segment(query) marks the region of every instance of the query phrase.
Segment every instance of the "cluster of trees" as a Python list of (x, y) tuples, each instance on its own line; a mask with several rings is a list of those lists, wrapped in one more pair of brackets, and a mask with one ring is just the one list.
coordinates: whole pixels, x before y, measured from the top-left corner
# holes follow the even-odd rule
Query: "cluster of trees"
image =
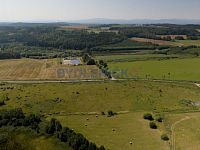
[(96, 62), (96, 64), (99, 68), (99, 70), (100, 68), (102, 72), (110, 79), (112, 78), (112, 75), (108, 68), (108, 67), (107, 63), (102, 60), (100, 60)]
[(101, 70), (108, 78), (112, 78), (111, 73), (108, 68), (107, 62), (106, 64), (103, 60), (97, 61), (95, 61), (95, 59), (91, 57), (88, 53), (84, 53), (82, 58), (84, 62), (88, 65), (98, 65), (96, 66), (100, 68), (98, 69), (102, 69)]
[(56, 135), (58, 139), (62, 142), (68, 143), (70, 147), (72, 147), (73, 150), (105, 150), (105, 148), (103, 146), (97, 147), (96, 144), (93, 143), (88, 141), (82, 134), (76, 133), (72, 130), (66, 127), (67, 128), (63, 128), (59, 121), (55, 119), (51, 119), (50, 123), (47, 125), (46, 129), (46, 133), (52, 135)]
[(41, 121), (40, 116), (33, 114), (31, 114), (27, 116), (26, 117), (21, 108), (16, 108), (18, 109), (15, 109), (4, 111), (0, 113), (0, 127), (5, 126), (9, 126), (7, 125), (11, 126), (11, 125), (15, 127), (21, 127), (19, 126), (29, 127), (34, 130), (39, 131), (39, 124)]
[(82, 58), (84, 62), (88, 65), (96, 65), (95, 59), (93, 59), (88, 53), (84, 53), (86, 54), (83, 54)]
[[(156, 125), (156, 120), (158, 123), (162, 123), (164, 118), (164, 116), (160, 114), (157, 114), (154, 118), (153, 115), (150, 113), (146, 113), (146, 115), (145, 113), (143, 117), (146, 121), (147, 120), (151, 121), (149, 123), (149, 127), (152, 129), (157, 129), (158, 127), (157, 123)], [(169, 140), (169, 138), (167, 134), (162, 134), (161, 137), (162, 140), (167, 141)]]

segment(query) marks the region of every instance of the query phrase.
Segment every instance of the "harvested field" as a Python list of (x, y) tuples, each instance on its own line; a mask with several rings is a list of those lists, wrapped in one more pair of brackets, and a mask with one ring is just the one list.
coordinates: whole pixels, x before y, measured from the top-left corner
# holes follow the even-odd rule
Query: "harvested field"
[(61, 26), (62, 29), (71, 30), (84, 30), (90, 28), (86, 25), (72, 25), (70, 26)]
[(184, 37), (182, 38), (187, 39), (187, 35), (160, 35), (161, 39), (162, 38), (170, 36), (172, 38), (170, 39), (175, 39), (177, 37)]
[(59, 59), (38, 60), (30, 59), (22, 59), (18, 60), (4, 60), (0, 61), (0, 80), (63, 80), (84, 79), (102, 79), (106, 77), (101, 73), (101, 71), (95, 66), (88, 66), (84, 65), (80, 66), (73, 66), (61, 65), (58, 60)]
[(161, 40), (157, 40), (144, 38), (131, 38), (132, 41), (140, 42), (149, 43), (161, 45), (170, 45), (170, 42)]

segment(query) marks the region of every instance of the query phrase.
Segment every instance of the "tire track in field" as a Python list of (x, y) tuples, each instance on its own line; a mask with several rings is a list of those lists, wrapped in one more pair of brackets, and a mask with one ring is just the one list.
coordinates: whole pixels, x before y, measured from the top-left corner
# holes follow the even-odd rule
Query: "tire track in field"
[(180, 124), (182, 122), (190, 119), (194, 117), (185, 116), (187, 117), (182, 118), (182, 119), (175, 122), (171, 127), (172, 136), (171, 137), (171, 146), (172, 150), (176, 150), (176, 144), (175, 133), (175, 129), (176, 125)]

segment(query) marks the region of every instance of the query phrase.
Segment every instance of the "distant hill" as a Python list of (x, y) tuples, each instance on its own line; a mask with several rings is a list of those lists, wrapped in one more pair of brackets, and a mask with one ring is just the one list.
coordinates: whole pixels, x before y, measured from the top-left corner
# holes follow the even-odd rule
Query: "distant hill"
[(94, 19), (88, 19), (82, 20), (70, 21), (74, 23), (89, 24), (167, 24), (165, 23), (172, 24), (200, 24), (200, 20), (188, 19), (156, 19), (158, 20), (154, 19), (139, 19), (127, 20), (107, 19), (101, 18), (98, 18)]
[(20, 22), (0, 22), (0, 26), (5, 26), (5, 25), (9, 26), (9, 25), (13, 26), (13, 25), (17, 26), (28, 25), (38, 25), (45, 24), (58, 25), (58, 24), (62, 25), (66, 25), (83, 24), (178, 24), (182, 25), (187, 24), (196, 24), (200, 25), (200, 18), (199, 20), (191, 19), (133, 19), (131, 20), (115, 19), (97, 18), (95, 19), (85, 19), (81, 20), (67, 21), (57, 21), (53, 20), (43, 21), (38, 21)]

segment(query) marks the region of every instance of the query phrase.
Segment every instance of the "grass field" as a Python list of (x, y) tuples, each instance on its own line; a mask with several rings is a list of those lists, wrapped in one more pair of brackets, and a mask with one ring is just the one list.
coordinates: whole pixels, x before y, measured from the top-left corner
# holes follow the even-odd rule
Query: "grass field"
[(27, 112), (41, 112), (47, 114), (80, 114), (83, 112), (89, 113), (91, 112), (100, 114), (103, 110), (104, 111), (112, 110), (116, 112), (123, 111), (164, 111), (187, 110), (192, 108), (180, 104), (180, 100), (184, 99), (188, 99), (194, 101), (199, 101), (199, 88), (193, 85), (185, 85), (169, 83), (150, 82), (140, 81), (117, 81), (113, 82), (109, 81), (110, 82), (94, 83), (85, 83), (53, 84), (37, 84), (9, 85), (15, 89), (10, 89), (5, 86), (1, 86), (1, 90), (0, 95), (2, 100), (5, 96), (9, 97), (10, 101), (6, 101), (6, 105), (1, 108), (10, 108), (21, 107)]
[[(136, 149), (139, 150), (147, 149), (150, 150), (160, 149), (165, 150), (169, 150), (169, 144), (160, 140), (160, 136), (161, 132), (159, 130), (155, 131), (149, 128), (148, 127), (148, 121), (146, 121), (142, 118), (143, 114), (144, 113), (130, 113), (126, 114), (123, 114), (112, 117), (100, 116), (97, 118), (93, 115), (83, 115), (61, 116), (55, 116), (57, 119), (61, 121), (61, 123), (72, 128), (76, 131), (82, 133), (89, 139), (93, 141), (99, 145), (103, 144), (107, 148), (113, 150), (121, 150), (122, 148), (128, 150)], [(128, 142), (133, 142), (133, 144), (132, 145)], [(87, 127), (84, 125), (87, 124)], [(89, 119), (87, 122), (87, 118)], [(115, 131), (112, 130), (114, 129)]]
[(0, 63), (0, 80), (59, 80), (88, 79), (102, 79), (106, 77), (101, 73), (101, 71), (95, 66), (88, 66), (84, 65), (80, 66), (73, 66), (61, 65), (58, 59), (39, 60), (29, 59), (20, 59), (18, 60), (1, 60)]
[[(171, 113), (175, 112), (198, 111), (198, 107), (183, 105), (180, 101), (184, 99), (188, 99), (195, 102), (199, 102), (200, 92), (200, 88), (192, 84), (171, 83), (138, 81), (105, 81), (107, 82), (75, 83), (59, 83), (37, 84), (1, 84), (0, 89), (0, 96), (2, 100), (7, 96), (9, 100), (5, 101), (6, 105), (0, 107), (0, 109), (8, 109), (21, 107), (27, 113), (33, 112), (42, 114), (49, 119), (54, 117), (61, 121), (62, 125), (72, 128), (77, 132), (84, 134), (89, 140), (98, 144), (99, 145), (104, 145), (107, 149), (119, 150), (123, 147), (128, 150), (135, 149), (147, 149), (151, 150), (158, 149), (169, 149), (170, 147), (169, 142), (164, 142), (159, 138), (164, 130), (160, 123), (158, 131), (149, 129), (148, 121), (143, 120), (143, 114), (146, 112), (166, 112)], [(31, 143), (41, 147), (52, 140), (41, 137), (38, 139), (34, 139)], [(102, 111), (107, 112), (108, 110), (112, 110), (119, 113), (119, 114), (113, 117), (109, 117), (101, 115)], [(173, 116), (167, 120), (170, 127), (174, 123), (173, 121), (179, 120), (182, 116), (178, 117)], [(52, 145), (50, 147), (54, 148), (55, 143)], [(58, 148), (62, 149), (61, 144)], [(128, 144), (133, 141), (132, 145)], [(97, 113), (99, 117), (95, 117)]]
[(174, 137), (172, 138), (173, 140), (173, 148), (171, 149), (184, 150), (198, 150), (200, 146), (200, 141), (199, 143), (200, 135), (200, 130), (199, 125), (200, 127), (200, 120), (199, 122), (200, 117), (200, 113), (186, 113), (182, 114), (170, 114), (166, 116), (166, 127), (168, 127), (172, 129), (173, 130), (172, 132)]
[(158, 40), (143, 38), (131, 38), (131, 40), (139, 42), (149, 43), (161, 45), (177, 46), (191, 46), (195, 45), (196, 46), (200, 46), (200, 40), (177, 40), (173, 41), (175, 42), (171, 41)]
[(200, 81), (200, 72), (198, 68), (198, 67), (200, 63), (200, 58), (186, 58), (184, 59), (180, 59), (158, 60), (139, 61), (133, 62), (113, 62), (109, 63), (109, 67), (114, 73), (113, 75), (118, 78), (130, 78), (157, 79), (178, 80), (196, 81)]
[(177, 55), (172, 55), (156, 54), (125, 54), (121, 55), (117, 54), (119, 55), (112, 55), (96, 56), (97, 61), (98, 60), (103, 60), (107, 62), (131, 62), (136, 61), (151, 60), (163, 60), (173, 58), (177, 58), (181, 56)]

